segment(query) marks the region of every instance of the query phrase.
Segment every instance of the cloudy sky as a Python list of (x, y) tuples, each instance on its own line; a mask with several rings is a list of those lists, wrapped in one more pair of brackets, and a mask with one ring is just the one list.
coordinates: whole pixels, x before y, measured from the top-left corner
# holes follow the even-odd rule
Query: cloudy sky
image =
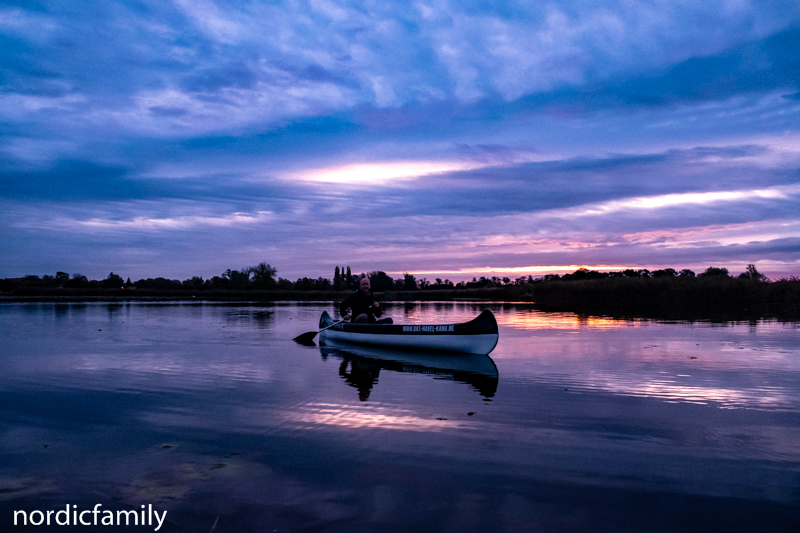
[(266, 261), (285, 278), (332, 276), (335, 265), (349, 265), (357, 272), (376, 270), (458, 280), (483, 275), (538, 275), (587, 267), (597, 269), (725, 266), (737, 274), (750, 262), (771, 277), (800, 275), (800, 4), (796, 1), (708, 0), (497, 2), (476, 1), (349, 2), (329, 0), (266, 2), (252, 0), (3, 1), (0, 14), (0, 278), (65, 271), (102, 279), (110, 270), (130, 278), (208, 276)]

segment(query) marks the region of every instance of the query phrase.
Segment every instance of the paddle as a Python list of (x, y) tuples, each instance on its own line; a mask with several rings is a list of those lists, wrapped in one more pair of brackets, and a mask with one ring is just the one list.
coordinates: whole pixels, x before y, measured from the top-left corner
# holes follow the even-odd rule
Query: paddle
[(328, 329), (332, 327), (346, 321), (344, 320), (340, 320), (328, 326), (317, 331), (313, 331), (307, 332), (297, 336), (293, 340), (301, 344), (308, 344), (312, 343), (315, 336), (320, 332)]
[[(315, 336), (319, 333), (345, 321), (344, 319), (343, 319), (317, 331), (307, 332), (297, 336), (293, 340), (301, 344), (308, 344), (312, 343)], [(368, 310), (372, 309), (375, 306), (369, 306)]]

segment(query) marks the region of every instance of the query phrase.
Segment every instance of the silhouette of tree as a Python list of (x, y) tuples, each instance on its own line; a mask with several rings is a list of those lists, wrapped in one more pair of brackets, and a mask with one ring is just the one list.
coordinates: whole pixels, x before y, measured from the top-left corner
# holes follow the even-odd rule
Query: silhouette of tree
[(171, 291), (180, 290), (183, 288), (183, 284), (178, 280), (173, 280), (159, 277), (154, 279), (153, 278), (141, 279), (133, 284), (137, 289), (145, 289), (161, 291)]
[(240, 271), (228, 269), (221, 276), (230, 282), (230, 287), (234, 289), (247, 289), (250, 283), (250, 270), (248, 266)]
[(277, 289), (282, 290), (292, 290), (294, 286), (293, 282), (287, 279), (282, 278), (278, 278), (277, 285)]
[(317, 290), (331, 290), (331, 283), (329, 279), (320, 277), (316, 279), (304, 277), (297, 280), (292, 289), (302, 291)]
[(249, 271), (253, 276), (253, 282), (256, 288), (264, 289), (273, 287), (275, 284), (275, 276), (278, 270), (267, 263), (263, 262), (254, 267), (250, 267)]
[(102, 281), (102, 286), (106, 288), (122, 288), (124, 285), (124, 281), (121, 276), (111, 272), (106, 279)]
[(739, 278), (744, 279), (748, 279), (754, 281), (763, 281), (767, 278), (764, 275), (757, 271), (756, 267), (752, 264), (748, 264), (745, 272), (739, 275)]
[(671, 268), (666, 268), (668, 269), (663, 269), (652, 272), (652, 278), (668, 278), (675, 277), (677, 274), (676, 270)]
[(183, 281), (182, 284), (183, 288), (191, 290), (199, 290), (203, 289), (206, 282), (204, 282), (202, 277), (195, 276), (191, 278)]
[[(561, 278), (566, 281), (576, 281), (596, 279), (601, 279), (607, 277), (606, 274), (596, 271), (589, 270), (585, 268), (581, 268), (571, 274), (566, 274)], [(634, 273), (632, 277), (638, 277), (638, 273)]]
[(394, 280), (383, 271), (373, 271), (368, 274), (369, 281), (373, 292), (382, 292), (394, 289)]
[(214, 276), (203, 283), (203, 289), (208, 290), (218, 290), (223, 289), (229, 286), (230, 282), (228, 278), (218, 276)]
[(727, 268), (718, 268), (713, 266), (707, 268), (706, 271), (698, 275), (698, 277), (728, 277), (729, 273)]
[(84, 287), (88, 285), (89, 281), (87, 277), (83, 275), (78, 273), (74, 273), (71, 279), (64, 282), (64, 286), (70, 288), (75, 288)]

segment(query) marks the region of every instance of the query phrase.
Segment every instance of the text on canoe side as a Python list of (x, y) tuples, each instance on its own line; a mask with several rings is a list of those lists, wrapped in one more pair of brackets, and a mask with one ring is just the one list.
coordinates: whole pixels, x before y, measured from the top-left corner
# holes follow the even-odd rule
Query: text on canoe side
[(454, 325), (407, 325), (403, 327), (403, 332), (454, 332)]

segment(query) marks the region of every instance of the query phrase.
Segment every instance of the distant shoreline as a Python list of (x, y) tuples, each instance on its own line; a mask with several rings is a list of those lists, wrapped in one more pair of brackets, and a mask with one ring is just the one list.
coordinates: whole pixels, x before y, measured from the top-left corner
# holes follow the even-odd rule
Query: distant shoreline
[[(539, 310), (621, 318), (647, 318), (673, 320), (700, 320), (723, 321), (774, 318), (785, 320), (800, 320), (800, 280), (756, 281), (726, 277), (716, 278), (665, 279), (661, 278), (620, 278), (574, 281), (549, 281), (524, 285), (467, 289), (439, 289), (375, 292), (377, 298), (388, 303), (417, 302), (461, 302), (478, 301), (514, 304), (527, 304)], [(289, 301), (306, 302), (334, 302), (343, 300), (352, 291), (239, 290), (233, 291), (110, 289), (42, 289), (0, 294), (0, 302), (43, 302), (66, 303), (97, 302), (187, 302), (258, 304)]]

